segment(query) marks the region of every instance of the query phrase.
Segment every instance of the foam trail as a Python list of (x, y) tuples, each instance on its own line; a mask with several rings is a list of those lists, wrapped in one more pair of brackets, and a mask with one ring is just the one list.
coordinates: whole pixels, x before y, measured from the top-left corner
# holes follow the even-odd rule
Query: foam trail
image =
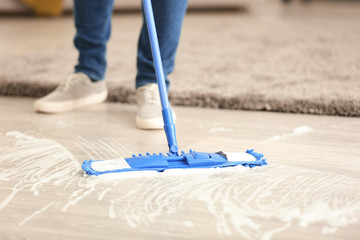
[[(128, 157), (132, 155), (131, 151), (129, 150), (124, 146), (120, 144), (113, 139), (84, 139), (83, 137), (77, 136), (77, 140), (74, 143), (92, 159), (95, 160), (115, 159), (121, 157)], [(96, 158), (94, 157), (96, 154)]]
[(100, 139), (101, 140), (98, 140), (99, 145), (103, 150), (109, 154), (109, 157), (108, 155), (107, 159), (110, 158), (118, 158), (119, 156), (119, 154), (116, 154), (114, 150), (115, 149), (113, 149), (104, 141)]
[(15, 138), (16, 140), (15, 144), (7, 149), (5, 153), (0, 155), (0, 163), (3, 162), (10, 166), (0, 173), (0, 181), (13, 181), (17, 183), (12, 188), (12, 192), (0, 200), (0, 210), (4, 208), (16, 195), (20, 191), (26, 189), (32, 191), (35, 196), (40, 195), (39, 190), (43, 185), (48, 184), (58, 185), (68, 180), (81, 170), (80, 165), (72, 154), (68, 150), (58, 143), (52, 140), (35, 138), (16, 131), (7, 132), (7, 136)]
[(106, 189), (102, 191), (99, 195), (98, 200), (101, 201), (103, 199), (107, 192), (111, 191), (113, 189), (111, 188), (106, 188)]
[(90, 159), (95, 159), (92, 155), (92, 153), (91, 155), (87, 149), (86, 151), (86, 147), (85, 149), (80, 143), (76, 142), (73, 143), (78, 147), (84, 152), (87, 154)]
[(131, 156), (133, 152), (128, 149), (128, 148), (121, 144), (117, 141), (114, 140), (116, 139), (106, 139), (108, 143), (111, 147), (113, 149), (119, 149), (116, 151), (117, 155), (124, 156)]
[(103, 156), (102, 156), (95, 150), (99, 148), (98, 147), (95, 143), (94, 145), (92, 140), (88, 138), (86, 139), (80, 136), (78, 136), (78, 137), (80, 141), (79, 141), (82, 145), (83, 147), (88, 149), (88, 151), (97, 156), (96, 157), (95, 159), (103, 159)]
[(22, 226), (32, 219), (33, 218), (38, 215), (44, 212), (50, 207), (56, 203), (57, 202), (53, 201), (51, 202), (39, 210), (30, 215), (22, 220), (19, 224), (21, 226)]
[[(235, 168), (225, 171), (204, 172), (200, 174), (178, 176), (162, 175), (148, 180), (137, 188), (113, 202), (112, 211), (116, 212), (118, 217), (122, 218), (133, 228), (152, 224), (159, 217), (180, 212), (187, 208), (188, 204), (199, 201), (205, 204), (208, 211), (216, 221), (218, 236), (230, 236), (238, 233), (243, 239), (270, 239), (291, 226), (306, 227), (319, 224), (319, 233), (331, 233), (358, 221), (360, 210), (360, 179), (330, 173), (281, 165), (274, 164), (265, 168), (243, 169)], [(269, 227), (266, 223), (271, 218), (273, 226)], [(265, 221), (256, 221), (263, 218)], [(138, 199), (134, 203), (133, 199)]]
[[(162, 174), (152, 171), (141, 175), (111, 174), (100, 177), (81, 177), (79, 164), (71, 153), (59, 144), (51, 140), (30, 137), (18, 132), (7, 134), (16, 141), (14, 145), (7, 148), (0, 156), (0, 163), (5, 165), (6, 170), (0, 173), (0, 181), (14, 182), (10, 191), (1, 189), (0, 210), (8, 205), (20, 191), (32, 191), (35, 197), (42, 194), (47, 187), (61, 191), (67, 190), (68, 198), (63, 200), (49, 198), (49, 203), (32, 215), (40, 214), (57, 202), (61, 211), (70, 211), (72, 207), (89, 199), (101, 202), (100, 206), (110, 219), (125, 221), (130, 227), (135, 228), (152, 225), (156, 220), (171, 217), (177, 221), (177, 214), (199, 210), (195, 206), (206, 206), (200, 209), (205, 216), (212, 218), (216, 226), (215, 230), (219, 237), (235, 236), (242, 239), (276, 239), (277, 235), (291, 227), (306, 228), (311, 227), (312, 232), (322, 234), (331, 234), (359, 221), (360, 215), (360, 179), (332, 173), (282, 165), (274, 163), (266, 167), (249, 169), (241, 166), (232, 168), (220, 169), (166, 171)], [(93, 140), (90, 146), (81, 137), (75, 141), (90, 154), (97, 156), (94, 151), (103, 156), (112, 156), (118, 153), (126, 155), (128, 150), (111, 139)], [(197, 226), (197, 219), (191, 219), (192, 223), (186, 226)], [(180, 218), (179, 226), (186, 225)], [(131, 188), (126, 186), (136, 186)]]
[(225, 132), (232, 131), (232, 130), (231, 128), (219, 127), (215, 127), (217, 128), (213, 128), (209, 129), (209, 133), (215, 134), (216, 133), (221, 132)]
[(112, 200), (110, 201), (109, 212), (109, 218), (114, 219), (116, 218), (116, 213), (114, 209), (114, 200)]
[(281, 135), (277, 135), (261, 142), (266, 143), (267, 143), (275, 141), (282, 140), (292, 137), (301, 135), (314, 131), (311, 127), (306, 126), (302, 126), (294, 129), (292, 133), (285, 134)]
[(97, 189), (95, 187), (94, 185), (89, 189), (88, 190), (80, 189), (78, 190), (73, 192), (71, 196), (69, 197), (69, 201), (66, 203), (62, 209), (63, 212), (66, 212), (70, 206), (75, 205), (86, 197)]

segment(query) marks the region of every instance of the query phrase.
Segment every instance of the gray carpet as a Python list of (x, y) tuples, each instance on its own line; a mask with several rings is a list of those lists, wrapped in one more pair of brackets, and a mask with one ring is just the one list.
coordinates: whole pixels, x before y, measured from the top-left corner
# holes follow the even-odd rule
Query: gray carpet
[[(338, 18), (324, 16), (307, 18), (294, 16), (278, 18), (257, 18), (249, 14), (190, 14), (186, 19), (178, 54), (176, 70), (171, 76), (170, 99), (174, 105), (236, 109), (348, 116), (360, 116), (360, 29), (359, 18), (355, 16), (345, 16)], [(36, 53), (8, 57), (0, 59), (0, 95), (40, 97), (51, 91), (58, 83), (71, 73), (77, 54), (70, 41)], [(107, 76), (107, 80), (110, 92), (109, 101), (134, 102), (134, 84), (136, 43), (139, 27), (141, 22), (139, 17), (130, 15), (114, 19), (114, 31), (108, 53), (109, 64)]]

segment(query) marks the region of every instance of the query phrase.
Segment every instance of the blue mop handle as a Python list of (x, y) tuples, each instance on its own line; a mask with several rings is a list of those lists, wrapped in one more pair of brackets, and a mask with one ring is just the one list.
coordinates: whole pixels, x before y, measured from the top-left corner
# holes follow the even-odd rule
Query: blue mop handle
[(172, 117), (171, 109), (170, 109), (164, 73), (160, 52), (157, 34), (155, 24), (151, 1), (152, 0), (143, 0), (143, 4), (145, 16), (150, 42), (156, 75), (159, 91), (162, 108), (162, 113), (164, 124), (164, 129), (169, 147), (169, 153), (178, 155), (178, 149), (176, 137), (175, 126)]

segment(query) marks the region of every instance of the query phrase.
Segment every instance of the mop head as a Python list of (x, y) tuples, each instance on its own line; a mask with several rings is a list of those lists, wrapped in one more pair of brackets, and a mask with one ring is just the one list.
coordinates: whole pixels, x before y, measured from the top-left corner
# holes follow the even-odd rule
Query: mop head
[(217, 168), (232, 167), (240, 165), (251, 168), (257, 166), (267, 165), (266, 159), (263, 158), (263, 154), (257, 153), (252, 150), (248, 150), (245, 152), (223, 152), (211, 153), (197, 152), (190, 150), (189, 154), (182, 151), (181, 155), (174, 155), (170, 154), (166, 155), (162, 154), (152, 154), (146, 153), (146, 155), (139, 154), (129, 158), (122, 158), (107, 160), (85, 160), (82, 165), (82, 169), (89, 175), (98, 175), (110, 173), (126, 172), (143, 171), (147, 171), (151, 170), (161, 172), (171, 169)]

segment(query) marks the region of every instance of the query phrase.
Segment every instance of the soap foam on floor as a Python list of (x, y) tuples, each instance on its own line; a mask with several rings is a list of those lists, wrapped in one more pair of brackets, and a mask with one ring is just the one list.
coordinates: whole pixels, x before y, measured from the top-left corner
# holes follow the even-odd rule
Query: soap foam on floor
[(294, 129), (292, 133), (285, 134), (281, 135), (277, 135), (268, 139), (263, 141), (263, 143), (267, 143), (275, 141), (282, 140), (292, 137), (298, 136), (309, 133), (313, 131), (315, 131), (310, 127), (306, 126), (302, 126)]
[[(31, 220), (35, 221), (37, 216), (44, 213), (50, 207), (55, 211), (71, 212), (78, 204), (85, 204), (90, 200), (98, 201), (102, 212), (115, 221), (123, 221), (133, 228), (151, 226), (157, 219), (162, 220), (171, 217), (176, 222), (176, 215), (193, 210), (193, 206), (200, 205), (206, 207), (201, 210), (214, 220), (217, 235), (224, 237), (233, 235), (245, 239), (272, 239), (276, 233), (280, 233), (291, 226), (302, 228), (312, 227), (312, 231), (324, 234), (332, 234), (360, 220), (360, 180), (356, 178), (320, 171), (272, 163), (270, 166), (250, 168), (240, 166), (231, 168), (213, 169), (170, 170), (160, 173), (154, 171), (130, 173), (108, 174), (98, 177), (84, 177), (79, 174), (80, 164), (67, 149), (53, 140), (35, 138), (19, 132), (9, 132), (7, 136), (15, 138), (15, 144), (9, 147), (0, 157), (0, 163), (5, 164), (6, 170), (0, 173), (0, 180), (12, 183), (14, 188), (9, 192), (4, 189), (0, 199), (0, 210), (8, 205), (20, 191), (33, 191), (33, 198), (42, 196), (47, 186), (69, 198), (47, 197), (48, 202), (20, 222), (24, 224)], [(197, 219), (191, 219), (191, 223), (179, 218), (179, 224), (189, 228), (197, 226)], [(92, 150), (104, 158), (104, 153), (99, 147)], [(308, 131), (308, 128), (298, 128), (294, 135)], [(97, 145), (97, 141), (92, 141), (93, 146)], [(122, 190), (128, 185), (132, 187)]]

